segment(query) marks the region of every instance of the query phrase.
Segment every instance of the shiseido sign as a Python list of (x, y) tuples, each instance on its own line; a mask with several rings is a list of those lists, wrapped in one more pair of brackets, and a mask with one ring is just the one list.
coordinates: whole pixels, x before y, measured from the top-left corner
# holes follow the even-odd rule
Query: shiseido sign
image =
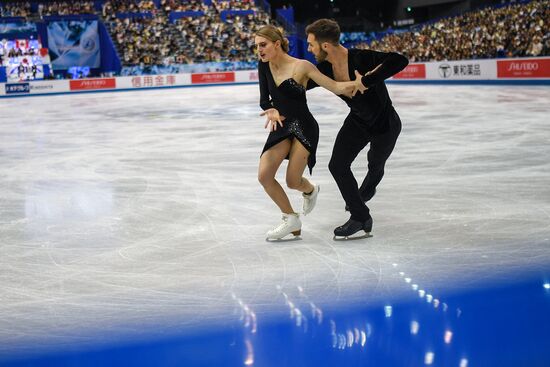
[(218, 83), (235, 82), (235, 72), (213, 72), (211, 73), (198, 73), (192, 74), (191, 78), (192, 84), (201, 84)]
[(500, 78), (523, 78), (527, 77), (532, 78), (550, 78), (550, 59), (529, 59), (525, 60), (501, 60), (497, 61), (497, 76)]
[(116, 88), (116, 78), (99, 78), (95, 79), (75, 80), (70, 81), (70, 91), (79, 90), (87, 90), (108, 89), (112, 89)]

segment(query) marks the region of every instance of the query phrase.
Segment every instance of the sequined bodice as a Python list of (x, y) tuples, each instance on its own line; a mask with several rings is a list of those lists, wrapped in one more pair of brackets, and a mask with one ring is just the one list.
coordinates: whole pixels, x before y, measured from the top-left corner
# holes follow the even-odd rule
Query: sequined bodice
[(292, 99), (305, 100), (306, 90), (303, 85), (299, 84), (296, 80), (292, 78), (288, 78), (281, 83), (277, 88), (285, 97)]

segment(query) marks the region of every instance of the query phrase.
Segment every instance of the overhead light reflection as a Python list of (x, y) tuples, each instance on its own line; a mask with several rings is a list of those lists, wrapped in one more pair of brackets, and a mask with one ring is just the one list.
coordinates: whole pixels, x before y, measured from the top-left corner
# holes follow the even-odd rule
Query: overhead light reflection
[(459, 367), (468, 367), (468, 359), (464, 358), (462, 358), (460, 362), (460, 363)]
[(253, 312), (251, 312), (252, 325), (251, 329), (251, 333), (256, 333), (257, 329), (257, 323), (256, 314)]
[(318, 324), (321, 324), (323, 319), (323, 314), (321, 309), (317, 307), (314, 303), (310, 302), (311, 311), (312, 319), (317, 321)]
[(413, 321), (411, 322), (410, 331), (412, 335), (417, 335), (419, 330), (419, 323), (417, 321)]
[(339, 349), (344, 350), (346, 346), (346, 338), (344, 334), (338, 334), (339, 345)]
[(446, 344), (450, 344), (452, 340), (453, 333), (449, 330), (446, 330), (444, 336), (444, 340)]
[(296, 317), (295, 323), (296, 321), (296, 326), (299, 327), (302, 325), (302, 315), (301, 311), (297, 308), (296, 307), (294, 312)]
[(425, 356), (424, 364), (425, 363), (427, 365), (432, 365), (434, 360), (434, 353), (432, 352), (427, 352)]
[(544, 283), (543, 286), (545, 289), (549, 290), (550, 288), (550, 283)]
[(385, 306), (384, 309), (385, 314), (386, 318), (390, 318), (392, 316), (392, 312), (393, 312), (392, 306)]
[(366, 343), (367, 337), (366, 333), (363, 331), (361, 331), (361, 346), (364, 347)]
[(252, 343), (248, 340), (245, 340), (246, 352), (246, 357), (243, 365), (250, 366), (254, 364), (254, 355)]
[(318, 324), (322, 324), (323, 318), (323, 313), (321, 309), (317, 308), (317, 316)]
[(346, 338), (347, 343), (346, 344), (348, 348), (351, 348), (353, 346), (354, 342), (355, 341), (353, 332), (351, 330), (347, 330), (346, 334), (347, 336), (347, 340)]

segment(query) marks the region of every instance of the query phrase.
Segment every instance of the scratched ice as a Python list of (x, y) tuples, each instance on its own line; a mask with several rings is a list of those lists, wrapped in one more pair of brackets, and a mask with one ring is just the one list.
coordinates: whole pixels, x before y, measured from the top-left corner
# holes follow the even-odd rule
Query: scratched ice
[[(159, 325), (177, 331), (223, 323), (235, 317), (235, 296), (256, 313), (259, 324), (266, 313), (289, 313), (281, 292), (299, 300), (291, 291), (299, 286), (316, 306), (388, 301), (414, 293), (399, 272), (430, 294), (476, 287), (487, 281), (504, 282), (516, 280), (517, 275), (546, 269), (550, 263), (550, 158), (549, 90), (544, 87), (448, 86), (388, 86), (403, 123), (402, 135), (386, 167), (386, 175), (370, 205), (374, 221), (373, 238), (339, 244), (332, 240), (332, 229), (347, 220), (342, 199), (327, 168), (334, 138), (348, 110), (341, 100), (322, 90), (308, 92), (309, 105), (320, 124), (320, 142), (313, 180), (323, 186), (315, 211), (303, 219), (302, 241), (274, 244), (264, 242), (265, 234), (281, 217), (256, 180), (258, 159), (266, 137), (258, 103), (258, 86), (248, 85), (28, 98), (0, 100), (2, 115), (0, 135), (0, 355), (29, 347), (34, 341), (45, 347), (61, 347), (91, 341), (96, 334), (109, 335), (114, 339), (149, 334)], [(361, 179), (366, 171), (366, 150), (355, 161), (353, 169)], [(301, 207), (300, 195), (294, 191), (289, 195), (296, 211)]]

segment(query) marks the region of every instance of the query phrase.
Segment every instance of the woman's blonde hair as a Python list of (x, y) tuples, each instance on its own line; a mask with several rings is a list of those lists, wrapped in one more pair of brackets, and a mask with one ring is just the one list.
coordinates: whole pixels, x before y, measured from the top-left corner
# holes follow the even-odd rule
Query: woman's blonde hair
[(281, 47), (284, 52), (288, 53), (289, 49), (289, 42), (287, 38), (285, 38), (281, 30), (273, 25), (266, 25), (261, 28), (256, 32), (256, 36), (264, 37), (264, 38), (268, 39), (273, 42), (280, 41), (281, 43)]

